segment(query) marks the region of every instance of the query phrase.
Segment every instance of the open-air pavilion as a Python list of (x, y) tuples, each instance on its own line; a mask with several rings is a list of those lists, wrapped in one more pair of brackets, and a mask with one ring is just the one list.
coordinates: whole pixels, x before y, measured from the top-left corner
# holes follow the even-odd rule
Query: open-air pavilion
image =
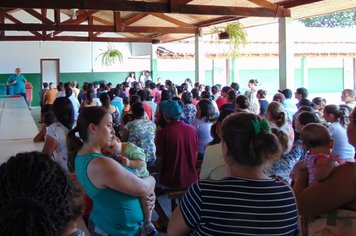
[[(99, 1), (89, 0), (58, 1), (54, 0), (0, 0), (0, 56), (0, 82), (4, 82), (17, 63), (24, 66), (26, 76), (35, 87), (33, 96), (38, 96), (38, 91), (44, 78), (42, 72), (42, 60), (57, 60), (56, 68), (59, 77), (61, 67), (67, 74), (60, 77), (68, 80), (79, 76), (90, 81), (94, 81), (99, 72), (112, 78), (116, 75), (105, 74), (95, 63), (94, 50), (100, 50), (100, 46), (96, 47), (92, 42), (125, 44), (128, 59), (125, 65), (120, 67), (120, 71), (139, 71), (139, 55), (150, 54), (149, 66), (153, 79), (157, 78), (157, 57), (184, 55), (182, 57), (195, 57), (195, 81), (204, 81), (204, 61), (206, 48), (213, 45), (204, 43), (203, 36), (214, 32), (214, 28), (232, 21), (238, 21), (246, 27), (250, 27), (279, 22), (278, 37), (280, 41), (269, 44), (268, 48), (257, 49), (260, 54), (262, 50), (268, 55), (279, 56), (279, 88), (294, 87), (292, 59), (295, 53), (290, 45), (295, 43), (288, 33), (293, 29), (290, 24), (293, 20), (356, 8), (356, 1), (352, 0), (195, 0), (106, 0)], [(0, 98), (0, 143), (1, 163), (8, 157), (20, 151), (41, 150), (42, 145), (33, 143), (32, 138), (37, 130), (28, 108), (22, 99), (18, 98), (13, 100), (6, 98)], [(177, 50), (165, 46), (164, 43), (175, 42), (194, 38), (194, 41), (185, 41), (179, 45)], [(356, 59), (352, 60), (354, 87), (356, 78)], [(219, 47), (215, 45), (211, 52), (215, 56), (219, 55)], [(355, 57), (356, 53), (344, 52), (350, 57)], [(189, 50), (179, 48), (189, 44)], [(59, 58), (65, 62), (59, 65)], [(160, 43), (159, 47), (153, 43)]]
[[(290, 25), (292, 20), (356, 8), (356, 3), (352, 1), (332, 0), (311, 0), (307, 1), (297, 0), (282, 1), (252, 0), (196, 0), (192, 1), (178, 0), (123, 1), (111, 0), (97, 2), (89, 0), (73, 1), (68, 2), (58, 1), (20, 1), (0, 0), (0, 41), (35, 41), (44, 42), (51, 41), (108, 42), (143, 43), (145, 48), (150, 47), (151, 43), (162, 43), (175, 41), (188, 38), (195, 37), (195, 81), (202, 81), (204, 76), (202, 65), (204, 59), (202, 35), (213, 33), (215, 26), (232, 21), (239, 21), (246, 27), (251, 27), (276, 22), (280, 23), (279, 36), (280, 80), (280, 87), (293, 87), (292, 70), (290, 59), (293, 54), (289, 46), (293, 39), (289, 38)], [(151, 52), (152, 57), (150, 68), (154, 79), (157, 74), (157, 68), (156, 47), (153, 45)]]

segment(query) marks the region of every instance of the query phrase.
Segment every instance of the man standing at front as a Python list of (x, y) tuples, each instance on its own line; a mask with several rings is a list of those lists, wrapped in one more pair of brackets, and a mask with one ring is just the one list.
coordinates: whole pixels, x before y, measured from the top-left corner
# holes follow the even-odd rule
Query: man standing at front
[(15, 74), (10, 76), (7, 81), (7, 86), (9, 86), (9, 95), (20, 95), (24, 97), (24, 98), (26, 102), (26, 92), (25, 85), (27, 81), (25, 77), (21, 74), (21, 72), (20, 68), (16, 68), (15, 73)]
[(198, 146), (198, 137), (197, 130), (192, 126), (180, 121), (180, 116), (182, 112), (182, 108), (177, 101), (169, 100), (167, 101), (163, 101), (162, 108), (164, 119), (167, 121), (168, 125), (159, 131), (156, 136), (156, 145), (157, 163), (156, 168), (160, 173), (159, 183), (168, 188), (179, 189), (186, 188), (196, 181), (199, 176), (195, 167), (197, 158)]

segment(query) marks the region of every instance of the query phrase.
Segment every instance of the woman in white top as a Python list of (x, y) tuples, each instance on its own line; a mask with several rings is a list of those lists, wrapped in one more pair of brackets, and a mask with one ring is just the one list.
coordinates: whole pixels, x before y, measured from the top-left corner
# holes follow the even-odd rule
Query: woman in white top
[(56, 118), (57, 122), (53, 123), (48, 127), (46, 135), (45, 142), (42, 152), (47, 154), (52, 155), (53, 159), (62, 166), (62, 168), (68, 171), (68, 163), (67, 165), (68, 156), (66, 142), (66, 136), (69, 130), (72, 129), (74, 122), (74, 111), (73, 106), (70, 100), (66, 97), (59, 97), (54, 101), (53, 106), (53, 112)]
[(284, 132), (288, 137), (288, 150), (291, 150), (294, 140), (294, 131), (291, 125), (287, 121), (287, 114), (282, 104), (278, 102), (273, 101), (268, 105), (267, 110), (265, 114), (265, 116), (271, 128), (275, 128)]
[(197, 118), (192, 121), (192, 125), (197, 129), (198, 133), (199, 142), (199, 146), (198, 159), (202, 159), (204, 154), (205, 148), (206, 145), (213, 139), (210, 134), (210, 130), (213, 123), (216, 119), (214, 106), (213, 106), (211, 101), (207, 99), (201, 99), (197, 105), (197, 110), (196, 117)]
[(339, 156), (339, 158), (345, 160), (350, 161), (354, 161), (354, 156), (355, 152), (353, 146), (349, 144), (347, 139), (346, 128), (349, 122), (348, 117), (349, 113), (349, 108), (345, 105), (339, 105), (341, 106), (333, 105), (325, 106), (323, 111), (324, 115), (324, 119), (328, 122), (330, 122), (329, 129), (330, 134), (334, 142), (333, 150), (332, 153)]
[(211, 134), (215, 139), (209, 143), (206, 147), (201, 168), (199, 179), (221, 180), (226, 176), (225, 171), (225, 163), (223, 158), (223, 154), (221, 144), (221, 126), (224, 119), (229, 115), (237, 111), (233, 109), (224, 109), (220, 114), (218, 119), (211, 127)]

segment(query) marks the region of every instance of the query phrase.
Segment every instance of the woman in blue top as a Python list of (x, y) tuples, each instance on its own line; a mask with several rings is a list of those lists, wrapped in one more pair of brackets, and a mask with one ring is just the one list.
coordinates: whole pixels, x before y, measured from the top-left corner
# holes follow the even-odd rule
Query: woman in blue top
[[(113, 159), (105, 156), (101, 153), (101, 149), (110, 146), (115, 137), (112, 118), (111, 114), (105, 109), (101, 107), (89, 107), (83, 109), (79, 115), (76, 127), (68, 133), (68, 148), (70, 158), (75, 156), (74, 163), (75, 173), (78, 180), (81, 184), (83, 188), (93, 202), (93, 207), (90, 216), (89, 228), (92, 236), (103, 235), (115, 236), (128, 235), (140, 235), (143, 222), (143, 215), (141, 210), (139, 197), (147, 197), (147, 204), (153, 208), (155, 199), (154, 195), (147, 195), (154, 188), (155, 182), (153, 178), (149, 176), (144, 178), (140, 178), (134, 175), (131, 168), (123, 166)], [(79, 132), (80, 139), (76, 136), (76, 132)]]

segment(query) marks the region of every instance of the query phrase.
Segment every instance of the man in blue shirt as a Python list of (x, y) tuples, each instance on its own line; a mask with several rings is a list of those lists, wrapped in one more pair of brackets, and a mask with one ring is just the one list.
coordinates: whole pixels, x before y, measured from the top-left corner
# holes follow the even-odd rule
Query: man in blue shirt
[(9, 86), (9, 95), (20, 95), (24, 97), (24, 98), (26, 102), (26, 92), (25, 85), (27, 81), (25, 77), (21, 74), (21, 69), (16, 67), (15, 74), (10, 76), (7, 81), (7, 86)]

